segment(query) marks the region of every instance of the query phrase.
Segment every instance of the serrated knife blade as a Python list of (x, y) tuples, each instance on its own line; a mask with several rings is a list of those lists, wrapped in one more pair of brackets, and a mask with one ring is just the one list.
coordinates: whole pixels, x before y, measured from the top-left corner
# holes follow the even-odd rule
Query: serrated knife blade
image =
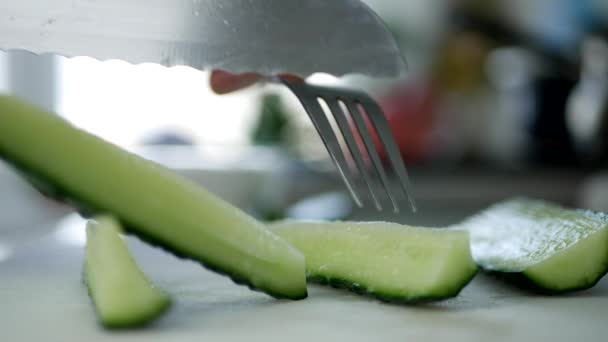
[(289, 72), (303, 77), (318, 72), (324, 72), (339, 76), (353, 73), (376, 77), (399, 77), (405, 72), (405, 64), (397, 44), (378, 16), (359, 0), (70, 0), (0, 0), (0, 50), (25, 50), (36, 54), (51, 53), (69, 57), (86, 56), (101, 60), (118, 59), (134, 63), (155, 63), (167, 66), (183, 65), (202, 70), (219, 69), (237, 73), (250, 72), (272, 75)]

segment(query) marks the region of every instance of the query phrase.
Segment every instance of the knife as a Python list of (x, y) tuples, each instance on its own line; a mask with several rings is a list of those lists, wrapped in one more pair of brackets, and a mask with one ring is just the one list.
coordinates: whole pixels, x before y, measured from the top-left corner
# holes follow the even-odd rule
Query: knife
[(118, 59), (134, 63), (155, 63), (167, 66), (185, 65), (201, 70), (219, 69), (234, 73), (255, 72), (266, 75), (289, 73), (304, 77), (321, 71), (337, 76), (354, 73), (375, 77), (399, 77), (405, 72), (405, 64), (397, 44), (377, 15), (360, 0), (112, 0), (0, 0), (0, 50), (25, 50), (36, 54), (49, 53), (70, 57), (87, 56), (101, 60)]
[[(315, 73), (326, 73), (338, 76), (357, 74), (374, 77), (399, 77), (405, 73), (405, 63), (397, 44), (379, 17), (368, 7), (359, 0), (44, 0), (0, 0), (0, 50), (24, 50), (36, 54), (50, 53), (68, 57), (81, 56), (93, 57), (99, 60), (120, 59), (134, 64), (153, 63), (169, 66), (183, 65), (202, 70), (223, 70), (234, 74), (255, 73), (271, 77), (283, 74), (290, 74), (305, 78)], [(294, 90), (311, 118), (354, 201), (360, 206), (364, 204), (354, 187), (354, 173), (346, 163), (335, 132), (328, 125), (317, 98), (362, 106), (364, 112), (372, 121), (385, 148), (389, 152), (389, 158), (413, 210), (415, 205), (408, 191), (409, 183), (404, 165), (381, 108), (366, 94), (354, 91), (324, 87), (307, 88), (283, 78), (282, 82)], [(369, 145), (366, 150), (374, 159), (374, 167), (396, 212), (400, 207), (389, 186), (385, 171), (373, 146)], [(382, 208), (364, 164), (358, 163), (359, 173), (363, 175), (377, 210)], [(368, 138), (370, 128), (360, 126), (357, 133)], [(347, 114), (335, 107), (331, 111), (334, 117)], [(351, 152), (354, 157), (363, 152), (359, 150)], [(312, 90), (316, 97), (304, 96)]]

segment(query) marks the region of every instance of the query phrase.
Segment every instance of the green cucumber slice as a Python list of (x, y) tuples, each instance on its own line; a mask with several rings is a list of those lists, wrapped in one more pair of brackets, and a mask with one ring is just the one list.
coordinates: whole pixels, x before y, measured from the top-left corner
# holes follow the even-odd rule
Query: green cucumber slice
[(501, 275), (509, 280), (534, 290), (547, 293), (560, 293), (591, 288), (608, 272), (608, 215), (589, 211), (569, 209), (544, 201), (522, 198), (515, 198), (498, 203), (464, 221), (459, 227), (470, 232), (472, 253), (475, 260), (484, 270)]
[(471, 256), (467, 232), (432, 228), (420, 228), (385, 222), (307, 222), (286, 220), (271, 224), (270, 228), (277, 234), (291, 243), (305, 255), (307, 275), (310, 281), (348, 288), (356, 292), (370, 295), (385, 301), (411, 302), (443, 299), (456, 296), (461, 290), (476, 274), (477, 268)]
[(127, 246), (120, 236), (121, 230), (118, 222), (110, 216), (99, 216), (87, 224), (87, 238), (85, 258), (84, 278), (86, 283), (99, 320), (106, 328), (129, 328), (146, 324), (161, 316), (170, 305), (170, 299), (164, 292), (153, 286), (139, 268), (129, 253)]
[(76, 128), (57, 116), (45, 112), (14, 97), (0, 95), (0, 156), (25, 173), (38, 184), (45, 184), (44, 192), (68, 201), (84, 214), (109, 213), (119, 220), (126, 231), (182, 257), (190, 258), (220, 273), (230, 276), (234, 281), (265, 292), (275, 297), (297, 299), (306, 298), (306, 287), (304, 257), (288, 243), (269, 231), (263, 224), (194, 183), (156, 164), (129, 153), (101, 139)]

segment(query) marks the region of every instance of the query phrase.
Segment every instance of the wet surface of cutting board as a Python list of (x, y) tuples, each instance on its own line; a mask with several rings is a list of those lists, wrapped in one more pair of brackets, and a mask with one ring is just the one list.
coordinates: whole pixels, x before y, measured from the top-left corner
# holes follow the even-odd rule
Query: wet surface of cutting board
[(503, 285), (486, 276), (478, 276), (457, 298), (435, 304), (416, 306), (386, 304), (343, 291), (311, 285), (308, 300), (294, 302), (277, 300), (234, 284), (225, 278), (214, 274), (191, 262), (180, 260), (160, 250), (148, 247), (134, 239), (128, 240), (138, 262), (157, 284), (168, 291), (176, 299), (169, 313), (148, 329), (143, 331), (112, 333), (105, 331), (98, 326), (85, 288), (81, 281), (82, 248), (60, 244), (52, 238), (31, 244), (0, 264), (0, 341), (282, 341), (539, 341), (608, 341), (608, 278), (593, 289), (564, 297), (547, 297), (530, 295)]

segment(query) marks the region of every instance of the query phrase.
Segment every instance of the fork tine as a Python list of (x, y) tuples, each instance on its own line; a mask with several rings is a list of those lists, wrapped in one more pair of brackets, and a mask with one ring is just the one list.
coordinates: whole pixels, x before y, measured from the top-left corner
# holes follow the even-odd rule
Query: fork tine
[(334, 164), (342, 178), (351, 196), (358, 207), (362, 207), (363, 205), (361, 200), (355, 189), (352, 175), (341, 149), (336, 136), (321, 106), (318, 101), (319, 96), (309, 91), (309, 85), (283, 82), (293, 92), (304, 107), (328, 152)]
[[(356, 103), (349, 101), (344, 101), (354, 121), (358, 131), (363, 141), (369, 156), (384, 187), (386, 193), (391, 201), (393, 208), (396, 213), (399, 212), (399, 207), (397, 202), (390, 189), (390, 183), (388, 182), (388, 178), (381, 162), (372, 138), (365, 123), (361, 112)], [(360, 98), (361, 94), (357, 97)]]
[(414, 199), (410, 192), (411, 186), (406, 168), (400, 154), (398, 147), (392, 137), (393, 137), (392, 133), (381, 108), (377, 103), (367, 96), (363, 96), (359, 98), (360, 104), (365, 108), (367, 115), (375, 129), (379, 138), (382, 143), (390, 161), (399, 179), (402, 188), (407, 197), (413, 212), (417, 212), (417, 207)]
[[(289, 88), (301, 102), (315, 127), (336, 167), (356, 204), (362, 208), (362, 203), (359, 196), (355, 190), (353, 178), (336, 135), (318, 99), (324, 100), (336, 121), (353, 158), (369, 189), (377, 209), (382, 209), (372, 185), (376, 185), (375, 179), (368, 173), (362, 158), (362, 152), (358, 147), (346, 118), (348, 113), (353, 120), (378, 176), (393, 206), (394, 212), (399, 212), (398, 201), (391, 190), (392, 188), (364, 118), (365, 115), (370, 121), (387, 155), (393, 170), (398, 178), (401, 187), (408, 200), (413, 212), (417, 211), (416, 204), (410, 192), (411, 187), (406, 169), (387, 121), (380, 106), (370, 97), (363, 92), (310, 85), (305, 83), (294, 83), (284, 80), (278, 80)], [(343, 102), (349, 113), (345, 112), (338, 102)]]
[(339, 104), (339, 98), (333, 97), (330, 99), (323, 97), (330, 109), (343, 136), (360, 173), (361, 173), (366, 184), (369, 190), (375, 205), (378, 210), (381, 211), (382, 207), (375, 193), (373, 183), (368, 171), (363, 160), (350, 126), (347, 120), (346, 114)]

